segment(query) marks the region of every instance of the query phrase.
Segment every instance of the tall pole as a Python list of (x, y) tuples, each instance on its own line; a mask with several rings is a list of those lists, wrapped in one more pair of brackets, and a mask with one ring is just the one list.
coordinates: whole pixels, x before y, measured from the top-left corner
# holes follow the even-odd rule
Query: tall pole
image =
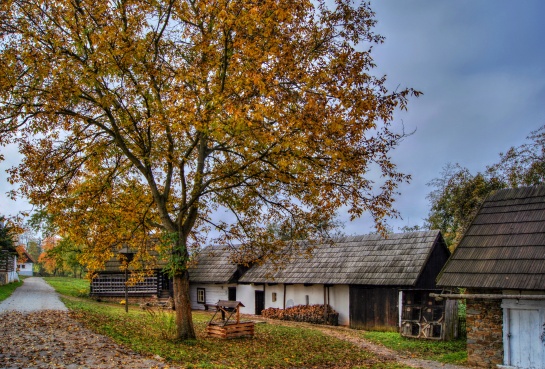
[(125, 310), (127, 314), (128, 312), (128, 267), (130, 262), (132, 261), (134, 254), (127, 246), (126, 246), (117, 252), (124, 257), (119, 260), (124, 263), (125, 267)]
[(128, 312), (128, 263), (126, 263), (125, 274), (125, 310), (127, 314)]

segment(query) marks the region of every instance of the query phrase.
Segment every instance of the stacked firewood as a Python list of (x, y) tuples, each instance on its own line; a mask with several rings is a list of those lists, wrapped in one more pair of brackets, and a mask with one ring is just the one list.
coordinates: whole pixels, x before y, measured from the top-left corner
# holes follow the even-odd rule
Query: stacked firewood
[(262, 316), (266, 318), (312, 323), (315, 324), (321, 324), (338, 325), (338, 313), (328, 305), (318, 305), (298, 305), (284, 309), (274, 308), (269, 308), (262, 311)]

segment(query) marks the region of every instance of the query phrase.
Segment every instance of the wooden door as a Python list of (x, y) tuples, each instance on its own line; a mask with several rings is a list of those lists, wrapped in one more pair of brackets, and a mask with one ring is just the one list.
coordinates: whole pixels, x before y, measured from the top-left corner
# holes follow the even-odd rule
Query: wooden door
[(231, 301), (235, 301), (237, 300), (236, 293), (236, 287), (228, 287), (228, 300)]
[(261, 315), (262, 310), (266, 309), (265, 308), (265, 298), (264, 291), (255, 291), (255, 314), (257, 315)]
[(545, 369), (545, 301), (539, 300), (532, 301), (524, 300), (505, 299), (502, 301), (503, 315), (503, 334), (504, 364), (506, 367), (530, 369)]

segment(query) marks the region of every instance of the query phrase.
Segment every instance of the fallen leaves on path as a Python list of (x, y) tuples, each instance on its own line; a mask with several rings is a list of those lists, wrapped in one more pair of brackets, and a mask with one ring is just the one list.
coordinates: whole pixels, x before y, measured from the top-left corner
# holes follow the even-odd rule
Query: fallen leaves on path
[(25, 314), (15, 312), (0, 313), (0, 368), (64, 368), (68, 369), (85, 368), (99, 368), (103, 369), (116, 368), (159, 368), (168, 369), (168, 365), (161, 361), (139, 355), (117, 344), (107, 337), (93, 333), (69, 317), (68, 313), (57, 311), (43, 311), (35, 313)]

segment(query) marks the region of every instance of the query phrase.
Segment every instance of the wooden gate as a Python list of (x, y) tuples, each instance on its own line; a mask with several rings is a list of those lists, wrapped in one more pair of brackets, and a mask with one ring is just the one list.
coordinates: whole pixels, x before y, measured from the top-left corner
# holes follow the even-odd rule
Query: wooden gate
[(395, 288), (372, 288), (361, 286), (351, 285), (349, 292), (349, 311), (350, 327), (358, 329), (371, 329), (371, 328), (397, 331), (398, 327), (399, 314), (398, 309), (398, 290)]
[(502, 306), (504, 310), (504, 364), (509, 367), (517, 368), (540, 369), (545, 369), (545, 302), (541, 301), (526, 301), (504, 300)]

